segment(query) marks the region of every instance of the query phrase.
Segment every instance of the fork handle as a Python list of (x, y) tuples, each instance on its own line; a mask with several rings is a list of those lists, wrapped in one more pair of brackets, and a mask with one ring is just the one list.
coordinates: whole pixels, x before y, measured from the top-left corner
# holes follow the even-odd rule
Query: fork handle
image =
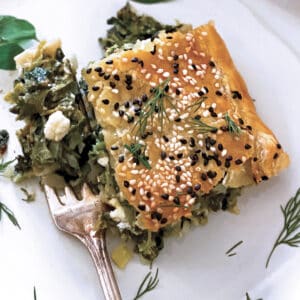
[(105, 230), (101, 230), (96, 233), (93, 230), (90, 234), (85, 236), (83, 241), (86, 245), (94, 261), (102, 288), (106, 300), (122, 300), (120, 292), (114, 274), (111, 264), (109, 256), (107, 251), (105, 239), (106, 233), (105, 235)]

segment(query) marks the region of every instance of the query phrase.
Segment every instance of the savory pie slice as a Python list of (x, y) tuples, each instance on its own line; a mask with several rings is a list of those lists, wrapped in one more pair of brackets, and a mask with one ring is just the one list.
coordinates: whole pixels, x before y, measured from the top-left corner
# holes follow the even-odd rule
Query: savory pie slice
[[(227, 209), (236, 210), (235, 201), (230, 202), (231, 197), (239, 188), (266, 180), (288, 166), (289, 158), (272, 132), (257, 115), (253, 101), (241, 76), (236, 69), (225, 45), (212, 23), (184, 32), (161, 32), (157, 38), (137, 42), (130, 50), (120, 50), (98, 62), (91, 63), (82, 73), (88, 85), (88, 100), (93, 104), (97, 119), (103, 130), (105, 144), (109, 153), (111, 166), (115, 171), (115, 177), (120, 190), (120, 202), (127, 200), (130, 206), (134, 208), (137, 214), (135, 225), (142, 229), (155, 232), (168, 225), (172, 226), (185, 219), (191, 219), (210, 210)], [(111, 212), (111, 217), (117, 222), (126, 222), (126, 216), (120, 212), (120, 204), (114, 204), (115, 210)]]

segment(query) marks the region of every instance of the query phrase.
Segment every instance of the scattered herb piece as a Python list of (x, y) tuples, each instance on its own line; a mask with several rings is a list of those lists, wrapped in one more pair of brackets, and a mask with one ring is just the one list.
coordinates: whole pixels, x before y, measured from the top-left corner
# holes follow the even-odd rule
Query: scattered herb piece
[(99, 42), (106, 52), (108, 54), (112, 53), (115, 49), (121, 48), (125, 44), (134, 44), (138, 40), (144, 40), (156, 36), (159, 31), (164, 30), (171, 32), (175, 31), (182, 26), (182, 24), (178, 24), (174, 26), (170, 25), (163, 25), (153, 18), (149, 16), (145, 15), (138, 15), (128, 2), (121, 10), (119, 10), (116, 17), (113, 17), (107, 20), (107, 24), (114, 26), (107, 31), (107, 35), (106, 38), (100, 38)]
[(8, 134), (7, 130), (0, 130), (0, 156), (4, 154), (6, 151), (7, 150), (7, 146), (9, 138), (9, 132)]
[(274, 244), (272, 249), (268, 257), (266, 264), (266, 268), (268, 267), (271, 257), (275, 250), (279, 245), (284, 244), (293, 247), (300, 247), (300, 229), (299, 231), (300, 225), (300, 187), (296, 192), (295, 196), (290, 199), (287, 203), (285, 207), (280, 206), (284, 217), (284, 223), (283, 228)]
[(4, 212), (7, 216), (13, 225), (14, 225), (20, 229), (21, 229), (21, 228), (14, 214), (6, 205), (1, 202), (0, 203), (0, 222), (2, 218), (2, 212)]
[(146, 131), (149, 121), (153, 122), (154, 116), (157, 115), (162, 131), (164, 122), (166, 118), (168, 121), (168, 117), (166, 113), (166, 108), (165, 104), (166, 100), (174, 109), (174, 105), (170, 101), (170, 99), (166, 92), (170, 79), (168, 78), (152, 90), (152, 94), (140, 113), (139, 118), (137, 122), (134, 127), (134, 130), (137, 126), (137, 131), (140, 136), (144, 135)]
[(29, 203), (29, 202), (33, 202), (35, 199), (35, 193), (32, 193), (28, 192), (28, 190), (26, 188), (22, 187), (20, 188), (23, 193), (25, 194), (25, 198), (22, 198), (22, 200)]
[(129, 145), (125, 144), (124, 146), (133, 156), (138, 162), (144, 165), (147, 169), (151, 169), (151, 167), (146, 156), (145, 155), (145, 146), (138, 143), (133, 143)]
[(14, 160), (6, 161), (8, 162), (3, 162), (3, 159), (0, 163), (0, 175), (5, 171), (7, 167), (15, 161), (15, 158)]
[(154, 277), (152, 277), (152, 273), (153, 272), (149, 271), (140, 285), (136, 295), (134, 298), (134, 300), (136, 300), (140, 298), (145, 294), (151, 291), (159, 284), (158, 273), (159, 271), (157, 267), (156, 272)]
[[(246, 300), (251, 300), (250, 296), (249, 295), (247, 291), (246, 296)], [(264, 300), (262, 298), (258, 298), (260, 299), (256, 299), (259, 300)]]
[(34, 300), (37, 300), (37, 297), (35, 285), (34, 287)]
[(12, 70), (16, 68), (14, 57), (25, 49), (24, 45), (28, 42), (32, 40), (36, 40), (36, 32), (34, 26), (26, 20), (19, 19), (12, 16), (0, 16), (0, 69)]
[(237, 253), (232, 253), (233, 250), (243, 243), (242, 239), (241, 241), (238, 242), (234, 245), (228, 250), (227, 251), (225, 254), (229, 256), (237, 255), (235, 254)]
[(224, 117), (224, 118), (228, 125), (228, 129), (231, 134), (234, 134), (239, 135), (241, 133), (241, 129), (229, 116), (227, 112)]
[(191, 122), (192, 127), (199, 133), (202, 134), (206, 133), (213, 132), (217, 131), (217, 128), (209, 125), (205, 123), (199, 119), (193, 119)]

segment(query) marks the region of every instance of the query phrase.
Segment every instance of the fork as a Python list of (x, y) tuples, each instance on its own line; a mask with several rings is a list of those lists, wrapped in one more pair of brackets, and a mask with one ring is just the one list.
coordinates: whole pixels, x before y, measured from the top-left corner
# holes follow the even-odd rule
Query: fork
[(65, 187), (64, 192), (60, 194), (54, 189), (45, 183), (42, 182), (42, 184), (49, 207), (53, 220), (58, 229), (71, 235), (79, 239), (88, 249), (93, 259), (99, 278), (100, 283), (106, 300), (122, 300), (120, 293), (113, 271), (106, 246), (105, 229), (101, 229), (95, 232), (94, 225), (102, 211), (102, 207), (100, 197), (92, 194), (87, 185), (84, 185), (82, 192), (83, 200), (79, 201), (75, 196), (69, 187)]

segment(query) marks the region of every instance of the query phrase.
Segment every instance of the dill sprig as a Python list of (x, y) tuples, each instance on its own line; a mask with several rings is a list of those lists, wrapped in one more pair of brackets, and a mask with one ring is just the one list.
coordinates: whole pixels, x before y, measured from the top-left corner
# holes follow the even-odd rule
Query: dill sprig
[(233, 134), (239, 135), (241, 133), (241, 129), (229, 116), (227, 112), (224, 117), (224, 118), (227, 123), (228, 127), (228, 131)]
[(0, 203), (0, 222), (2, 218), (2, 212), (4, 212), (7, 216), (13, 225), (19, 228), (20, 230), (21, 228), (14, 214), (6, 205), (1, 202)]
[(279, 245), (284, 244), (293, 247), (299, 247), (300, 243), (300, 187), (296, 192), (295, 196), (290, 199), (287, 203), (285, 207), (280, 206), (284, 217), (284, 223), (283, 228), (274, 244), (272, 249), (268, 257), (266, 264), (266, 268), (268, 267), (271, 257), (275, 250)]
[(133, 300), (136, 300), (140, 298), (145, 294), (151, 291), (159, 284), (158, 273), (159, 271), (157, 267), (156, 272), (154, 277), (152, 277), (152, 273), (150, 270), (147, 274), (140, 285), (136, 295)]
[(201, 106), (201, 104), (208, 98), (205, 96), (201, 96), (199, 99), (192, 104), (187, 107), (188, 108), (194, 108), (194, 110), (192, 111), (196, 112)]
[(169, 85), (170, 77), (156, 87), (153, 88), (151, 92), (152, 94), (141, 111), (140, 112), (139, 118), (136, 124), (135, 123), (134, 129), (137, 128), (138, 135), (142, 136), (146, 131), (147, 126), (149, 123), (149, 121), (153, 124), (154, 115), (157, 115), (160, 123), (161, 128), (163, 128), (164, 119), (170, 120), (167, 116), (165, 102), (167, 101), (173, 107), (175, 106), (170, 102), (170, 97), (167, 93)]
[(229, 256), (233, 256), (236, 255), (236, 252), (232, 252), (233, 250), (243, 243), (242, 239), (241, 241), (238, 242), (229, 249), (227, 251), (225, 254)]
[(137, 143), (133, 143), (129, 145), (127, 144), (124, 145), (124, 146), (133, 156), (138, 162), (144, 165), (147, 169), (151, 169), (151, 167), (147, 158), (145, 155), (145, 152), (146, 148), (144, 145)]
[(205, 134), (203, 133), (216, 132), (217, 130), (217, 128), (213, 126), (211, 126), (205, 123), (199, 119), (195, 119), (195, 117), (191, 122), (192, 127), (198, 132), (196, 133)]

